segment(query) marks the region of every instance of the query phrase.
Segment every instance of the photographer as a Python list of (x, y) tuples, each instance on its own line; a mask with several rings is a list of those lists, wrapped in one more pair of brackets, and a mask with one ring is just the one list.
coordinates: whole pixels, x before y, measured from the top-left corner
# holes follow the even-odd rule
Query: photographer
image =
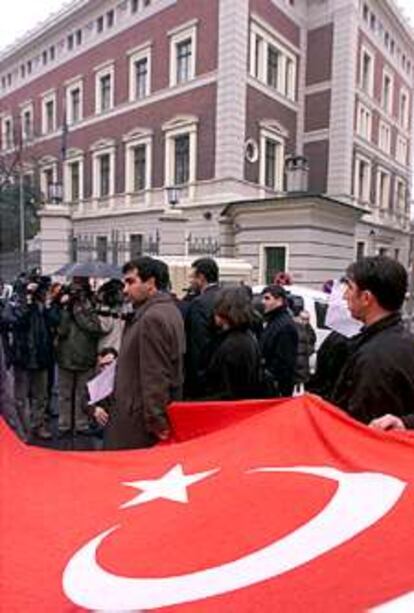
[[(25, 429), (36, 437), (47, 440), (51, 438), (51, 434), (46, 425), (45, 416), (48, 394), (47, 390), (48, 378), (48, 370), (53, 362), (53, 341), (52, 337), (53, 317), (46, 305), (46, 297), (49, 281), (47, 277), (36, 276), (29, 277), (27, 281), (21, 277), (16, 284), (13, 298), (6, 305), (3, 310), (3, 322), (7, 325), (11, 342), (9, 348), (10, 359), (14, 372), (14, 390), (17, 410)], [(28, 409), (30, 403), (30, 416)]]
[(124, 301), (123, 296), (123, 284), (121, 280), (112, 279), (101, 286), (97, 293), (97, 312), (103, 335), (98, 342), (98, 353), (107, 348), (112, 348), (119, 352), (124, 327), (123, 308)]
[(102, 329), (97, 315), (94, 308), (91, 289), (87, 280), (82, 278), (75, 278), (73, 282), (62, 294), (60, 301), (62, 309), (60, 323), (57, 330), (57, 347), (56, 352), (59, 371), (59, 436), (75, 432), (83, 434), (89, 433), (89, 426), (87, 417), (83, 410), (84, 390), (87, 382), (93, 375), (96, 362), (98, 340), (102, 333)]

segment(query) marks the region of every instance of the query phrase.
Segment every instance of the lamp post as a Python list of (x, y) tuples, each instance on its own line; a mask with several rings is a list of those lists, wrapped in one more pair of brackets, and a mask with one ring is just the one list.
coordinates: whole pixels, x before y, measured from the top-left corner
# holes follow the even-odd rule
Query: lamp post
[(370, 246), (369, 244), (370, 250), (370, 255), (375, 256), (376, 244), (376, 231), (373, 229), (372, 228), (369, 232)]
[(180, 188), (176, 186), (170, 186), (166, 188), (168, 202), (173, 209), (179, 202), (180, 200)]
[(48, 194), (49, 200), (52, 204), (60, 204), (63, 200), (63, 187), (62, 183), (57, 182), (49, 184), (48, 190)]
[(22, 273), (25, 269), (25, 257), (26, 253), (25, 244), (25, 217), (24, 194), (24, 178), (22, 164), (20, 164), (19, 181), (19, 215), (20, 237), (20, 269)]

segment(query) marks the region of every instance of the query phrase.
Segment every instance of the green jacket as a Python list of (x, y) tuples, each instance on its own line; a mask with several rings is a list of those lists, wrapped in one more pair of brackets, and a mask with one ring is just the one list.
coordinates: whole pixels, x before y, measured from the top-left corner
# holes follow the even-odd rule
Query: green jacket
[(62, 311), (61, 320), (57, 332), (57, 343), (56, 354), (59, 367), (73, 371), (86, 371), (96, 366), (97, 352), (97, 344), (102, 332), (98, 317), (93, 311), (90, 303), (80, 303), (74, 305), (72, 309)]

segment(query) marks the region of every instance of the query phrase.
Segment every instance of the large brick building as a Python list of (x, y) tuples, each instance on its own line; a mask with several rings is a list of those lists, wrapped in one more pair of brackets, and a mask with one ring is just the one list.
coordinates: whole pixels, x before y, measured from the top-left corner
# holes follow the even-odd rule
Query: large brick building
[[(392, 0), (87, 0), (77, 0), (0, 55), (1, 156), (9, 157), (22, 148), (24, 175), (38, 181), (46, 204), (42, 214), (45, 267), (53, 268), (73, 251), (123, 259), (156, 245), (162, 253), (181, 254), (216, 245), (221, 235), (222, 252), (251, 260), (258, 280), (264, 280), (272, 259), (297, 274), (300, 280), (316, 283), (338, 270), (357, 253), (386, 252), (407, 262), (409, 241), (409, 202), (412, 153), (412, 107), (414, 72), (414, 35)], [(305, 156), (309, 163), (309, 191), (308, 196), (283, 198), (286, 187), (285, 157), (292, 154)], [(56, 184), (63, 184), (63, 203), (50, 203), (50, 185), (56, 193)], [(179, 186), (179, 206), (171, 207), (166, 187)]]

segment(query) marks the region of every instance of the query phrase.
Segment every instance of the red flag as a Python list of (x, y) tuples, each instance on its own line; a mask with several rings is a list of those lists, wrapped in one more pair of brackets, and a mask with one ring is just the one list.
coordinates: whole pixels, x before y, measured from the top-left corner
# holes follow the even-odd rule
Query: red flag
[(141, 451), (109, 452), (60, 452), (24, 446), (1, 424), (1, 551), (0, 555), (1, 609), (8, 612), (123, 611), (161, 610), (171, 612), (322, 612), (383, 611), (394, 610), (388, 603), (402, 597), (402, 610), (413, 611), (412, 594), (414, 587), (412, 522), (414, 506), (414, 439), (406, 434), (389, 434), (373, 431), (353, 421), (317, 398), (307, 396), (286, 401), (190, 404), (176, 404), (170, 411), (177, 443)]

